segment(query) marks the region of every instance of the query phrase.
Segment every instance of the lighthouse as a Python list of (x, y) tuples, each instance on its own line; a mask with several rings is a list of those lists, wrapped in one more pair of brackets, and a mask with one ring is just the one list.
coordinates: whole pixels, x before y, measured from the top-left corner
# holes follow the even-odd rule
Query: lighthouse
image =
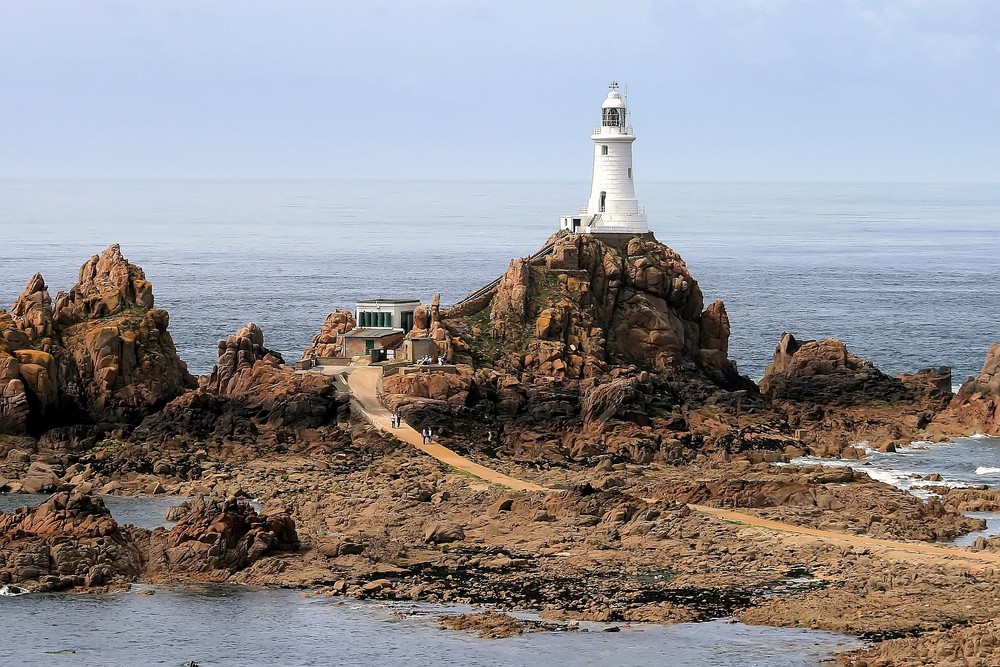
[(581, 206), (578, 214), (560, 216), (560, 228), (576, 233), (607, 234), (643, 234), (649, 232), (644, 209), (640, 207), (635, 195), (632, 158), (632, 145), (636, 138), (629, 122), (627, 105), (621, 94), (617, 83), (613, 82), (606, 98), (601, 105), (601, 124), (595, 128), (591, 136), (594, 146), (593, 171), (591, 192), (587, 203)]

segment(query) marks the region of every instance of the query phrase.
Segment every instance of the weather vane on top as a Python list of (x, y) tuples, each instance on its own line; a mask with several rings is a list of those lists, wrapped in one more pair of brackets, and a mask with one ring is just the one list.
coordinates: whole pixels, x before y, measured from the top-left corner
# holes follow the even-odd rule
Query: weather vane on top
[(616, 90), (618, 89), (618, 85), (617, 81), (612, 81), (612, 82), (609, 87), (612, 90)]

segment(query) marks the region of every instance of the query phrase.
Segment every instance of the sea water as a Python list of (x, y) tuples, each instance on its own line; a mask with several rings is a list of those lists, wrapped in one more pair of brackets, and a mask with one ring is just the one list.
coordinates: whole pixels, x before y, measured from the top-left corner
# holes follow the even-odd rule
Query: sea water
[[(524, 665), (568, 667), (578, 665), (651, 665), (741, 667), (814, 667), (834, 653), (859, 646), (857, 640), (826, 632), (757, 627), (726, 623), (627, 626), (614, 633), (602, 632), (608, 624), (582, 624), (592, 631), (531, 633), (502, 640), (485, 640), (463, 633), (437, 629), (438, 616), (465, 612), (468, 608), (425, 605), (365, 603), (301, 595), (293, 591), (225, 587), (134, 588), (130, 592), (100, 596), (42, 595), (0, 596), (0, 615), (5, 625), (0, 645), (0, 663), (25, 667), (170, 665), (175, 667), (192, 660), (202, 667), (261, 665), (347, 665), (469, 666)], [(153, 590), (155, 595), (139, 595), (142, 590)]]
[[(427, 301), (438, 291), (447, 305), (503, 272), (510, 258), (530, 255), (557, 228), (559, 214), (575, 210), (589, 192), (585, 183), (460, 182), (0, 180), (0, 306), (11, 303), (34, 272), (42, 271), (53, 293), (71, 287), (85, 258), (119, 242), (127, 259), (142, 266), (154, 286), (157, 306), (170, 310), (173, 339), (195, 373), (207, 373), (216, 359), (216, 341), (252, 320), (264, 328), (267, 345), (296, 360), (330, 311), (372, 297), (412, 297)], [(657, 238), (681, 253), (700, 284), (707, 300), (724, 299), (733, 325), (731, 353), (744, 373), (759, 379), (783, 330), (802, 338), (837, 337), (890, 373), (911, 372), (927, 366), (952, 365), (957, 383), (981, 368), (988, 345), (1000, 341), (996, 320), (1000, 298), (1000, 185), (898, 184), (717, 184), (644, 182), (637, 189)]]

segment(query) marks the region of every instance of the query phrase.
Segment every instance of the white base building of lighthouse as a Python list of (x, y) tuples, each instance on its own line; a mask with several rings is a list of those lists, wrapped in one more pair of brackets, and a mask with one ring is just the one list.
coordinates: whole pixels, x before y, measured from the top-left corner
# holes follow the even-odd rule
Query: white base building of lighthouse
[(594, 146), (593, 172), (591, 193), (587, 203), (581, 206), (579, 213), (561, 216), (559, 228), (576, 233), (644, 234), (649, 231), (645, 211), (638, 203), (635, 193), (632, 157), (632, 145), (636, 138), (629, 123), (626, 103), (619, 92), (617, 83), (612, 83), (607, 97), (602, 104), (602, 120), (591, 136)]

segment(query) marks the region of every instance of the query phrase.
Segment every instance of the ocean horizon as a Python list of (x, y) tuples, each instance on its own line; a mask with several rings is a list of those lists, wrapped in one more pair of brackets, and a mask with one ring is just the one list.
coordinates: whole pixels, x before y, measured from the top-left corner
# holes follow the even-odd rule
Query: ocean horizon
[[(289, 361), (298, 358), (329, 312), (375, 296), (414, 297), (426, 302), (438, 291), (446, 305), (502, 273), (510, 259), (535, 252), (558, 227), (558, 216), (576, 209), (590, 192), (586, 182), (274, 179), (17, 179), (0, 179), (0, 218), (7, 233), (0, 284), (0, 307), (8, 307), (34, 272), (42, 272), (52, 294), (71, 287), (84, 260), (117, 242), (127, 258), (142, 267), (153, 284), (157, 306), (171, 312), (170, 329), (181, 355), (196, 373), (208, 372), (215, 360), (216, 341), (252, 320), (264, 329), (267, 345), (282, 352)], [(639, 176), (637, 194), (657, 238), (683, 255), (709, 302), (724, 299), (732, 322), (731, 354), (744, 374), (759, 378), (784, 330), (802, 339), (836, 337), (889, 373), (912, 372), (928, 366), (951, 365), (957, 383), (981, 368), (987, 347), (999, 338), (994, 317), (1000, 303), (995, 287), (1000, 279), (1000, 185), (986, 183), (645, 182)]]

